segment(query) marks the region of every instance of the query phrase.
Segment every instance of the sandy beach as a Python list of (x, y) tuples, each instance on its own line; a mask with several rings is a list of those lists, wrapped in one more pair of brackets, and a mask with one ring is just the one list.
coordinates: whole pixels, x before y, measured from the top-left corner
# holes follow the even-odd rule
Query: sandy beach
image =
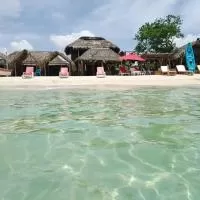
[(102, 87), (106, 88), (115, 87), (124, 87), (147, 86), (192, 86), (196, 86), (200, 85), (200, 74), (196, 74), (192, 76), (185, 75), (167, 76), (160, 75), (136, 76), (107, 76), (104, 78), (98, 78), (94, 76), (72, 76), (68, 78), (64, 78), (62, 79), (58, 77), (35, 77), (31, 79), (23, 79), (20, 77), (0, 77), (0, 89), (19, 88), (34, 88), (36, 89), (49, 87), (52, 88), (56, 88), (79, 87), (77, 88), (85, 87), (83, 88), (94, 87), (100, 88)]

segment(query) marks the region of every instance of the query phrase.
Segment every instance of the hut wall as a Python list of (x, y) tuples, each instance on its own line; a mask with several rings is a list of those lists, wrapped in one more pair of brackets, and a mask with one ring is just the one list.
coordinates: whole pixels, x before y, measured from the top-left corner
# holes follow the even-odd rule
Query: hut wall
[(13, 64), (12, 67), (12, 76), (22, 76), (22, 75), (26, 68), (27, 67), (18, 62), (17, 62)]

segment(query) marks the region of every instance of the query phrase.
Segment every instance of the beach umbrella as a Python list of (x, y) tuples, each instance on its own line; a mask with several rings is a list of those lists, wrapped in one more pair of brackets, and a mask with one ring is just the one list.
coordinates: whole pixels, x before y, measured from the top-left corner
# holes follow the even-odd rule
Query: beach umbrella
[(139, 61), (143, 62), (146, 60), (144, 59), (138, 55), (134, 53), (129, 53), (128, 55), (122, 56), (120, 58), (123, 62), (123, 60), (126, 61)]

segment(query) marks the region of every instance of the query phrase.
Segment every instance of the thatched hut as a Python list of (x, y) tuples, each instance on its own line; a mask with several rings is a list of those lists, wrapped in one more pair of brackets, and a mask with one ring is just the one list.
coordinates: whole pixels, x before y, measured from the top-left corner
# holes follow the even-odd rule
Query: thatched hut
[(79, 70), (80, 74), (85, 75), (95, 75), (97, 66), (99, 66), (104, 65), (105, 69), (105, 70), (108, 74), (110, 72), (111, 74), (111, 70), (112, 64), (121, 62), (120, 57), (117, 53), (112, 50), (108, 48), (91, 48), (93, 49), (89, 49), (79, 57), (78, 56), (77, 61), (80, 61), (79, 66)]
[(139, 55), (146, 60), (145, 65), (148, 65), (146, 66), (152, 68), (152, 70), (156, 70), (160, 68), (160, 66), (165, 65), (169, 65), (171, 68), (172, 64), (171, 62), (172, 58), (172, 55), (174, 54), (170, 53), (144, 53)]
[[(176, 49), (174, 52), (170, 53), (151, 53), (141, 54), (142, 57), (145, 58), (146, 62), (146, 65), (153, 64), (151, 65), (155, 66), (155, 69), (159, 68), (159, 66), (164, 65), (168, 65), (172, 68), (176, 68), (174, 67), (178, 64), (186, 64), (185, 61), (185, 49), (187, 45), (188, 44)], [(196, 62), (198, 65), (200, 62), (200, 39), (195, 40), (197, 41), (192, 42), (193, 49)]]
[(80, 37), (79, 39), (70, 44), (66, 46), (65, 51), (66, 55), (71, 55), (71, 59), (74, 61), (75, 60), (85, 52), (89, 49), (96, 48), (108, 48), (113, 50), (114, 52), (119, 53), (120, 49), (120, 48), (111, 42), (101, 37)]
[(72, 60), (70, 59), (62, 53), (58, 52), (55, 52), (58, 54), (48, 63), (47, 68), (47, 75), (50, 76), (56, 76), (54, 75), (59, 74), (60, 68), (61, 67), (68, 67), (69, 69), (70, 74), (72, 70), (72, 69), (76, 67), (75, 66), (74, 62), (70, 61)]
[[(181, 64), (185, 64), (185, 49), (187, 45), (187, 44), (175, 50), (173, 54), (173, 60), (177, 63)], [(199, 37), (196, 41), (192, 42), (192, 45), (194, 53), (196, 63), (199, 64), (200, 62), (200, 39)]]
[[(66, 60), (67, 66), (71, 67), (72, 63), (72, 61), (62, 54), (56, 51), (52, 52), (46, 51), (30, 51), (24, 50), (20, 52), (15, 52), (9, 55), (9, 66), (12, 70), (13, 68), (13, 75), (17, 76), (21, 76), (27, 66), (34, 66), (36, 70), (36, 68), (40, 68), (41, 70), (41, 75), (46, 75), (44, 76), (52, 75), (50, 76), (54, 75), (55, 76), (59, 74), (60, 67), (63, 65), (63, 61), (62, 63), (57, 63), (56, 65), (58, 69), (56, 72), (56, 74), (52, 74), (49, 69), (51, 65), (48, 64), (58, 56), (61, 56)], [(57, 72), (58, 70), (58, 74)]]

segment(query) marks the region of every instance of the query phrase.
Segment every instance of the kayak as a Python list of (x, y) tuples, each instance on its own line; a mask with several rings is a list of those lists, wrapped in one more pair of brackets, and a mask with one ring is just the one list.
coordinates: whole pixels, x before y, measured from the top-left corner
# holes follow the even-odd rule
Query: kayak
[(195, 58), (194, 55), (193, 48), (191, 43), (190, 43), (186, 46), (185, 51), (186, 65), (187, 65), (188, 71), (195, 72), (196, 68)]

